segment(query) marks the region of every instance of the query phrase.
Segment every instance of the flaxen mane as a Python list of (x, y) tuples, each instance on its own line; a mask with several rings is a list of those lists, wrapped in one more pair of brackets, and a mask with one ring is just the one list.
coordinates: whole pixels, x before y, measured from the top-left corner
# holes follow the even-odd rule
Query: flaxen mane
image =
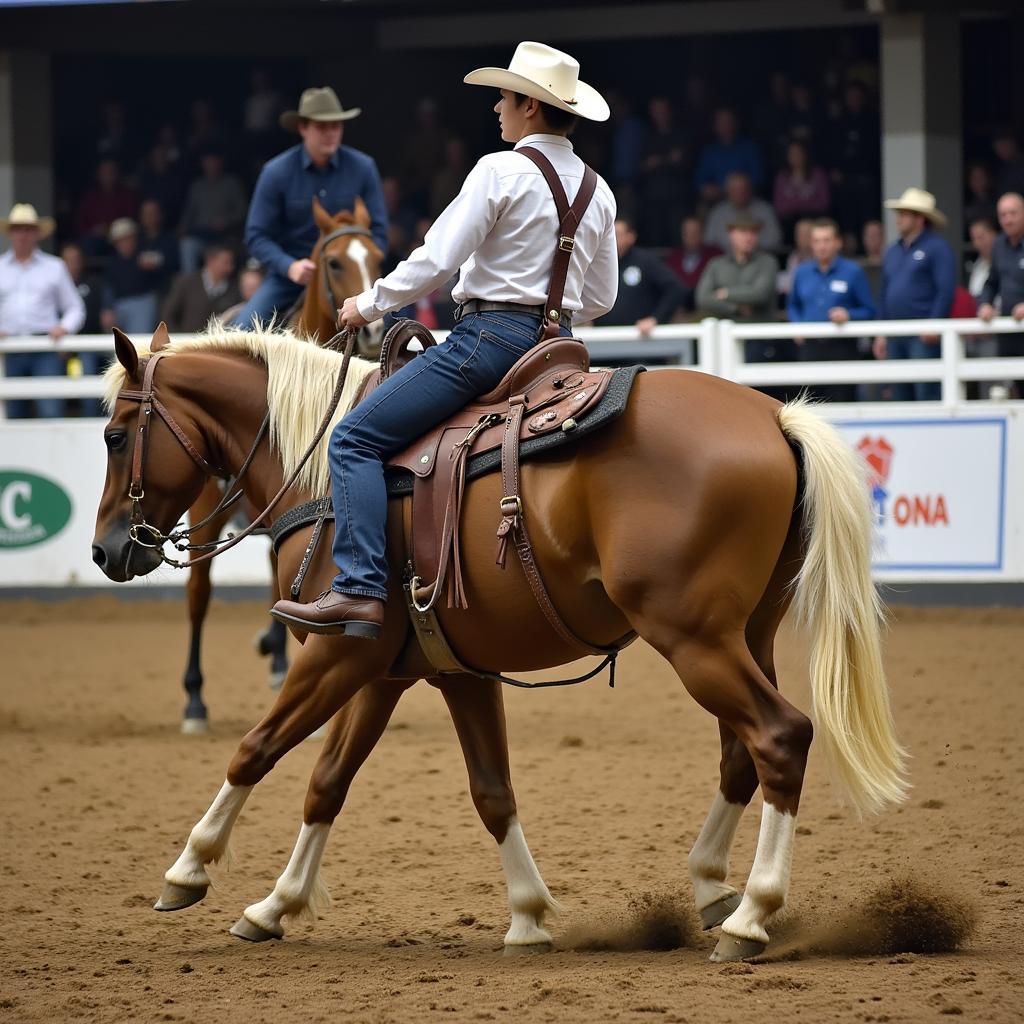
[[(175, 340), (162, 350), (167, 356), (196, 351), (235, 353), (264, 364), (268, 371), (267, 399), (271, 414), (270, 433), (272, 446), (279, 452), (285, 476), (292, 471), (311, 440), (332, 396), (342, 361), (341, 353), (321, 348), (291, 331), (274, 329), (272, 325), (252, 330), (227, 327), (212, 319), (204, 333)], [(298, 478), (297, 487), (318, 495), (329, 491), (327, 448), (329, 430)], [(365, 379), (377, 369), (377, 363), (353, 357), (343, 392), (331, 425), (351, 408)], [(112, 409), (118, 393), (125, 385), (126, 371), (116, 360), (105, 374), (105, 403), (108, 411)], [(139, 345), (140, 360), (150, 355), (150, 347)]]

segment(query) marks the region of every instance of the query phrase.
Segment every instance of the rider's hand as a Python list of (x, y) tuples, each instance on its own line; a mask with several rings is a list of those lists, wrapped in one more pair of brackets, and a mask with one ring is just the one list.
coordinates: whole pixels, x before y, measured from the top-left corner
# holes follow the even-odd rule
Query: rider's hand
[(289, 266), (287, 276), (293, 283), (304, 286), (309, 284), (312, 279), (317, 265), (313, 261), (304, 258), (296, 260)]
[(367, 325), (368, 321), (360, 314), (356, 305), (356, 297), (350, 297), (345, 300), (342, 308), (338, 312), (338, 325), (345, 328), (356, 329)]

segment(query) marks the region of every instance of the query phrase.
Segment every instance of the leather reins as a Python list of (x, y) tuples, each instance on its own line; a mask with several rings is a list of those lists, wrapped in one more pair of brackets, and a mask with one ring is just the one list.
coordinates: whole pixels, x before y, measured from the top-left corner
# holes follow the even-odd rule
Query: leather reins
[[(155, 370), (165, 352), (155, 352), (146, 363), (142, 389), (122, 389), (116, 397), (140, 402), (132, 464), (132, 474), (128, 494), (132, 507), (129, 535), (132, 542), (157, 551), (163, 563), (179, 568), (187, 568), (210, 559), (228, 550), (260, 528), (260, 524), (277, 506), (292, 486), (325, 434), (342, 395), (355, 345), (356, 332), (343, 328), (323, 347), (333, 349), (343, 347), (343, 361), (331, 399), (312, 440), (295, 467), (266, 508), (243, 530), (207, 544), (197, 545), (189, 543), (189, 536), (237, 502), (244, 493), (239, 483), (250, 467), (269, 428), (270, 416), (268, 412), (239, 471), (227, 486), (224, 496), (212, 513), (196, 524), (186, 527), (176, 527), (166, 534), (147, 521), (140, 504), (145, 496), (144, 471), (153, 411), (162, 419), (176, 440), (205, 475), (224, 478), (226, 474), (217, 471), (203, 456), (155, 393)], [(201, 555), (185, 560), (170, 559), (162, 549), (169, 541), (177, 551), (205, 551)]]

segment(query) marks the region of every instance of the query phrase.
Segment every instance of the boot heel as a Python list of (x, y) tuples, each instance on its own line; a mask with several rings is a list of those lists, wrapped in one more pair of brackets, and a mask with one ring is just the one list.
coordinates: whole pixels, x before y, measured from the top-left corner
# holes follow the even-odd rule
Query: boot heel
[(382, 627), (375, 623), (359, 621), (344, 622), (342, 631), (345, 635), (362, 638), (378, 640), (382, 632)]

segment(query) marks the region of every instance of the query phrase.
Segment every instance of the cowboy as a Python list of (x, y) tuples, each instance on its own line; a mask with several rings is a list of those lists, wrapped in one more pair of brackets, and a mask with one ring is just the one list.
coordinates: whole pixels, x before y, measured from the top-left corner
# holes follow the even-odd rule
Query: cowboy
[[(569, 55), (538, 42), (519, 44), (508, 68), (481, 68), (464, 77), (467, 84), (497, 87), (501, 94), (495, 106), (502, 139), (516, 148), (484, 156), (468, 175), (460, 192), (426, 234), (423, 245), (372, 288), (346, 300), (338, 318), (346, 328), (356, 329), (418, 299), (461, 270), (452, 298), (459, 304), (456, 326), (444, 342), (409, 361), (341, 420), (332, 433), (329, 449), (336, 528), (333, 555), (339, 570), (331, 589), (309, 604), (279, 601), (272, 614), (311, 632), (379, 637), (387, 594), (385, 458), (493, 387), (541, 337), (559, 222), (551, 191), (535, 159), (549, 161), (571, 202), (588, 170), (567, 139), (578, 118), (604, 122), (609, 116), (609, 106), (596, 90), (579, 80), (579, 63)], [(589, 321), (606, 312), (616, 300), (615, 200), (607, 184), (595, 175), (596, 188), (577, 228), (565, 285), (559, 333), (568, 334), (572, 320)], [(516, 151), (527, 147), (534, 151), (531, 156)]]
[[(956, 284), (955, 256), (949, 245), (931, 229), (947, 225), (946, 216), (937, 208), (934, 194), (912, 186), (898, 199), (885, 201), (885, 208), (896, 210), (896, 225), (900, 237), (886, 252), (883, 263), (877, 316), (882, 320), (946, 318), (950, 313)], [(932, 359), (940, 357), (939, 334), (895, 338), (876, 337), (873, 348), (876, 359)], [(892, 396), (895, 401), (939, 400), (941, 387), (937, 382), (895, 383), (892, 387)]]
[(313, 217), (312, 201), (315, 196), (330, 213), (353, 208), (357, 197), (361, 197), (371, 216), (373, 240), (383, 253), (387, 250), (387, 215), (380, 177), (374, 159), (360, 151), (342, 144), (343, 124), (361, 114), (360, 108), (344, 109), (332, 88), (309, 88), (302, 93), (298, 109), (284, 112), (279, 119), (284, 130), (300, 134), (302, 141), (266, 163), (256, 183), (246, 223), (245, 243), (249, 251), (264, 267), (267, 275), (259, 289), (234, 320), (236, 324), (247, 328), (252, 322), (269, 320), (273, 314), (283, 315), (295, 303), (315, 272), (315, 264), (308, 258), (319, 236)]
[[(48, 335), (56, 344), (64, 335), (77, 333), (85, 321), (85, 306), (63, 261), (38, 249), (38, 242), (53, 232), (55, 223), (52, 217), (39, 217), (35, 208), (29, 204), (16, 204), (6, 219), (0, 220), (0, 231), (10, 237), (11, 249), (0, 257), (0, 338), (7, 336)], [(4, 357), (4, 374), (9, 377), (64, 376), (64, 354), (55, 348), (44, 353), (11, 353)], [(61, 417), (64, 413), (64, 400), (57, 398), (36, 399), (36, 413), (43, 417)], [(8, 403), (8, 418), (27, 418), (30, 414), (30, 401), (13, 401)]]

